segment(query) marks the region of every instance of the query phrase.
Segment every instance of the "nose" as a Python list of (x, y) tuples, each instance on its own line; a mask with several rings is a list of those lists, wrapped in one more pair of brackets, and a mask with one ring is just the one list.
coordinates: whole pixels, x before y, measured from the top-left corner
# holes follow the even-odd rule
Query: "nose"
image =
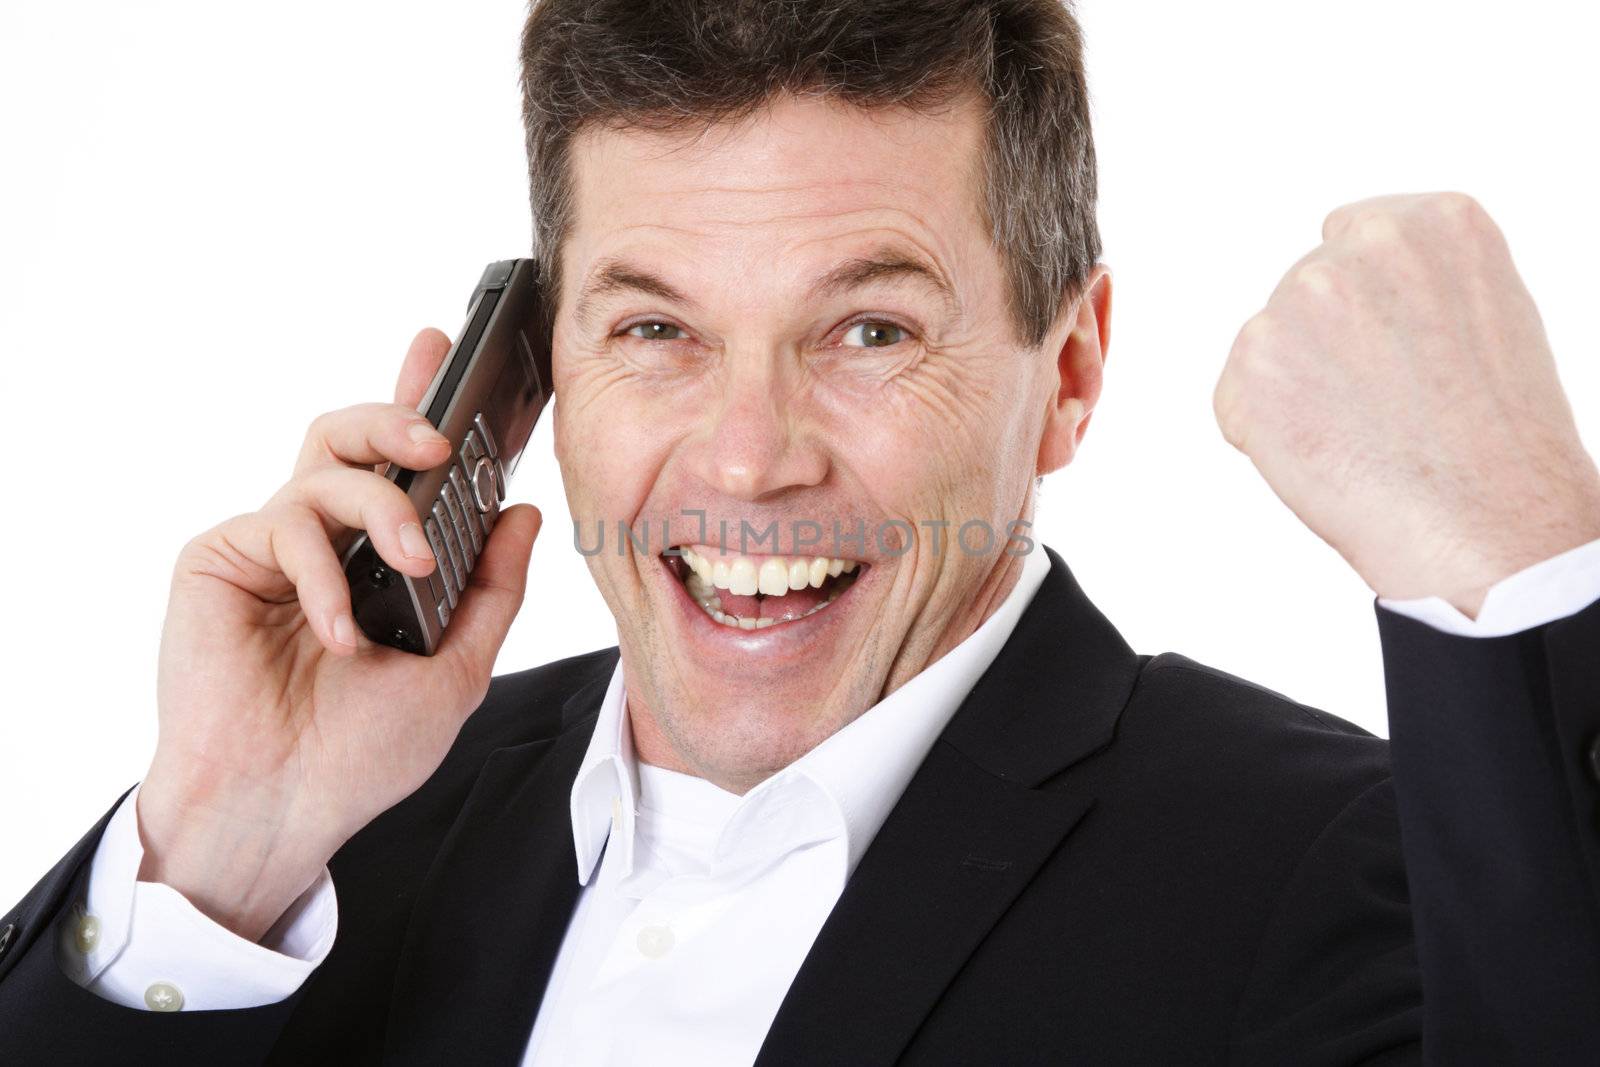
[(739, 500), (760, 501), (789, 490), (818, 485), (826, 478), (829, 464), (824, 450), (804, 428), (804, 418), (788, 375), (776, 360), (728, 360), (732, 364), (717, 406), (708, 416), (708, 423), (692, 461), (696, 476), (723, 495)]

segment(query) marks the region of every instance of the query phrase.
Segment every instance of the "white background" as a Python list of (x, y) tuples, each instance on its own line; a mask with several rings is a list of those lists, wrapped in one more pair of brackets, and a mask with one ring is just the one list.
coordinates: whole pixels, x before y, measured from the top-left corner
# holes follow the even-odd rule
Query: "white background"
[[(404, 346), (422, 324), (457, 330), (469, 291), (486, 261), (525, 253), (529, 233), (515, 56), (522, 9), (517, 1), (243, 4), (8, 0), (0, 9), (0, 346), (13, 480), (0, 529), (6, 576), (0, 726), (0, 906), (20, 897), (144, 769), (155, 744), (154, 667), (171, 561), (189, 536), (265, 500), (287, 475), (306, 424), (319, 412), (363, 400), (387, 400)], [(1138, 651), (1180, 651), (1387, 733), (1371, 595), (1339, 558), (1296, 521), (1213, 427), (1209, 393), (1234, 335), (1291, 263), (1315, 244), (1327, 209), (1375, 193), (1450, 188), (1473, 192), (1501, 223), (1543, 313), (1588, 443), (1600, 441), (1594, 248), (1600, 245), (1593, 26), (1575, 25), (1573, 3), (1219, 2), (1083, 1), (1102, 176), (1102, 226), (1118, 285), (1106, 395), (1078, 463), (1047, 482), (1039, 527)], [(534, 552), (532, 593), (498, 661), (503, 672), (613, 643), (613, 625), (576, 554), (544, 424), (511, 493), (544, 508), (547, 533)]]

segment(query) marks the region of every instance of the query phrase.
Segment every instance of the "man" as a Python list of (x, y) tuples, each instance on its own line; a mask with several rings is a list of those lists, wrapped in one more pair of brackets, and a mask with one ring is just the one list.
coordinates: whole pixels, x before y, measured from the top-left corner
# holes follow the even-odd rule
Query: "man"
[[(1342, 553), (1379, 595), (1394, 752), (1354, 726), (1177, 655), (1137, 656), (1080, 592), (1060, 558), (1024, 550), (1037, 478), (1072, 461), (1100, 394), (1112, 300), (1094, 226), (1094, 170), (1077, 26), (1055, 1), (654, 4), (545, 0), (524, 33), (524, 82), (538, 259), (554, 313), (556, 447), (574, 517), (649, 532), (586, 558), (618, 625), (619, 648), (490, 680), (494, 654), (520, 604), (537, 514), (523, 505), (504, 512), (438, 656), (419, 658), (371, 644), (355, 631), (336, 550), (364, 528), (390, 565), (416, 576), (435, 566), (409, 504), (371, 465), (433, 466), (447, 451), (414, 410), (448, 343), (426, 330), (407, 353), (393, 404), (358, 405), (314, 422), (293, 477), (259, 512), (228, 520), (184, 547), (160, 651), (160, 743), (147, 775), (0, 924), (0, 1043), (15, 1062), (916, 1063), (1583, 1063), (1600, 1056), (1600, 750), (1600, 475), (1579, 441), (1536, 313), (1493, 223), (1462, 195), (1387, 198), (1342, 208), (1239, 338), (1214, 398), (1222, 428), (1297, 515)], [(961, 530), (999, 531), (981, 552)]]

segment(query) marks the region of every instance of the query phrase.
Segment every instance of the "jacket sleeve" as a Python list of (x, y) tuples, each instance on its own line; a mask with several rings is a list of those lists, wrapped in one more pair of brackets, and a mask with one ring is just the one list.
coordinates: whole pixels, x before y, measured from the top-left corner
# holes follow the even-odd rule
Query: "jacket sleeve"
[(90, 830), (0, 922), (0, 1063), (130, 1064), (152, 1062), (231, 1064), (258, 1064), (264, 1061), (301, 996), (301, 990), (279, 1002), (247, 1009), (157, 1012), (121, 1006), (79, 986), (63, 972), (57, 960), (53, 933), (62, 915), (83, 892), (91, 860), (104, 829), (118, 806), (114, 804)]
[(1466, 638), (1378, 607), (1388, 701), (1395, 790), (1423, 991), (1425, 1061), (1442, 1064), (1600, 1064), (1600, 601), (1568, 617), (1506, 636)]

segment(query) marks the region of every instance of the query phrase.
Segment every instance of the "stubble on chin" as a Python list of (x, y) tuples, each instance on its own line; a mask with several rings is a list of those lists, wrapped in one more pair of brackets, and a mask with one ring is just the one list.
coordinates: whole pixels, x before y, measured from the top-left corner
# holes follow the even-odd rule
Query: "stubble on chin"
[(863, 647), (860, 662), (831, 686), (819, 676), (817, 698), (810, 703), (752, 693), (735, 706), (709, 706), (679, 678), (663, 679), (657, 663), (647, 661), (638, 675), (627, 671), (629, 718), (636, 752), (643, 761), (701, 777), (740, 795), (787, 767), (877, 703), (885, 682), (876, 647)]

